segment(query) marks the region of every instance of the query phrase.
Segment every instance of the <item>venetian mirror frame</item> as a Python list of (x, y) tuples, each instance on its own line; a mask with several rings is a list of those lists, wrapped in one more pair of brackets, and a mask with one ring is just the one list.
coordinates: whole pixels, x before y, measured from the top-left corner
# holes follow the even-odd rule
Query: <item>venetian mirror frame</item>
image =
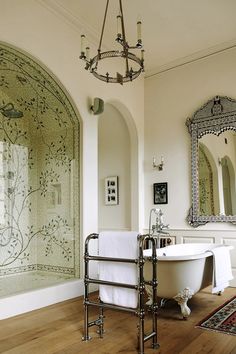
[(236, 215), (199, 215), (199, 172), (198, 168), (199, 154), (199, 139), (207, 134), (213, 134), (218, 136), (225, 131), (229, 130), (236, 131), (236, 100), (223, 96), (216, 96), (210, 100), (194, 113), (192, 117), (187, 119), (186, 124), (191, 137), (191, 163), (192, 185), (192, 204), (188, 215), (187, 220), (191, 226), (196, 227), (203, 225), (209, 222), (230, 222), (236, 224)]

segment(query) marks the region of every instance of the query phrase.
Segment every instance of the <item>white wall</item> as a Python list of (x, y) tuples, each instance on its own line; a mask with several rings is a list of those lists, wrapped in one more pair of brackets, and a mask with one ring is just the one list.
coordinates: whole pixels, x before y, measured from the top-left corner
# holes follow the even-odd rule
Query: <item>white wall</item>
[[(99, 153), (98, 157), (99, 177), (99, 189), (98, 224), (100, 230), (108, 229), (125, 230), (131, 230), (131, 212), (130, 167), (131, 150), (129, 133), (127, 125), (124, 119), (117, 109), (108, 103), (105, 107), (104, 112), (99, 118), (99, 128), (98, 149)], [(105, 178), (111, 176), (118, 176), (118, 189), (119, 201), (118, 205), (105, 205), (104, 188), (104, 184)]]
[[(186, 220), (191, 203), (191, 167), (190, 136), (185, 125), (186, 119), (192, 116), (195, 111), (211, 98), (218, 95), (236, 98), (235, 84), (236, 80), (236, 48), (226, 51), (173, 69), (151, 77), (145, 80), (145, 186), (144, 190), (145, 196), (145, 228), (148, 228), (148, 218), (150, 208), (154, 207), (153, 200), (152, 185), (156, 182), (168, 182), (169, 196), (169, 204), (160, 206), (164, 213), (164, 222), (170, 224), (171, 235), (175, 236), (177, 242), (215, 242), (231, 244), (236, 246), (236, 226), (229, 223), (209, 223), (196, 229), (189, 226)], [(165, 160), (164, 171), (152, 170), (152, 158), (154, 154), (159, 160), (162, 154)], [(231, 253), (234, 272), (236, 279), (236, 249)]]
[[(185, 125), (186, 119), (190, 116), (207, 101), (217, 94), (236, 98), (235, 86), (236, 72), (235, 60), (236, 58), (236, 49), (232, 49), (225, 52), (170, 70), (166, 72), (149, 78), (145, 80), (145, 227), (148, 223), (148, 214), (151, 207), (153, 207), (152, 194), (152, 184), (155, 182), (168, 182), (169, 192), (169, 203), (162, 206), (165, 216), (165, 220), (175, 229), (182, 229), (191, 228), (187, 223), (186, 218), (191, 202), (191, 173), (190, 164), (191, 160), (190, 147), (190, 136)], [(211, 229), (231, 230), (235, 231), (235, 227), (227, 223), (213, 223), (200, 227), (203, 229)], [(164, 170), (160, 172), (152, 169), (152, 158), (155, 154), (158, 160), (162, 154), (165, 160)]]
[(142, 77), (123, 86), (103, 83), (96, 79), (84, 69), (84, 63), (79, 59), (80, 51), (80, 33), (77, 28), (49, 7), (45, 7), (43, 2), (35, 0), (1, 0), (0, 27), (0, 40), (13, 45), (33, 56), (55, 75), (70, 95), (80, 115), (82, 133), (81, 140), (82, 158), (81, 193), (82, 209), (81, 222), (82, 227), (81, 232), (83, 240), (89, 233), (98, 231), (98, 182), (97, 148), (98, 144), (98, 119), (90, 112), (91, 100), (95, 97), (101, 97), (105, 102), (110, 100), (119, 103), (121, 102), (130, 115), (135, 121), (139, 144), (138, 170), (135, 174), (140, 177), (137, 183), (138, 199), (136, 206), (138, 210), (138, 227), (142, 225), (143, 205), (142, 175), (143, 147), (144, 86)]

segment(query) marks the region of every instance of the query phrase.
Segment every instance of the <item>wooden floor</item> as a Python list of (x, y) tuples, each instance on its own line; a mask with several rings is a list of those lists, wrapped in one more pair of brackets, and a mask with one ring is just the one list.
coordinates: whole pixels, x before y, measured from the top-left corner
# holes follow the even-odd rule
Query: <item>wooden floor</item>
[[(134, 315), (123, 312), (106, 310), (105, 328), (106, 332), (103, 339), (98, 338), (95, 327), (90, 328), (90, 333), (93, 338), (88, 342), (82, 342), (81, 338), (83, 334), (83, 301), (82, 297), (51, 306), (9, 319), (0, 321), (0, 353), (15, 354), (49, 354), (53, 353), (62, 354), (112, 354), (116, 353), (129, 354), (136, 354), (137, 332), (136, 327), (137, 319)], [(160, 349), (156, 350), (151, 349), (149, 341), (145, 343), (145, 354), (155, 353), (182, 354), (210, 353), (217, 354), (236, 354), (236, 336), (222, 334), (197, 328), (195, 328), (196, 323), (235, 294), (236, 288), (229, 288), (220, 296), (212, 295), (209, 287), (195, 295), (189, 302), (192, 313), (187, 321), (182, 320), (178, 305), (173, 301), (168, 302), (165, 309), (159, 309), (158, 325)], [(149, 319), (147, 315), (149, 325)]]

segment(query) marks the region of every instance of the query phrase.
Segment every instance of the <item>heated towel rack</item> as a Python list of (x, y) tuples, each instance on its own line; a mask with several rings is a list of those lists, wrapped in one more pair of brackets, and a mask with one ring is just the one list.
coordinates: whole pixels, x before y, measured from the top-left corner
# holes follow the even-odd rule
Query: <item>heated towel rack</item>
[[(104, 333), (104, 310), (105, 308), (120, 310), (135, 314), (138, 318), (138, 354), (144, 354), (144, 343), (149, 340), (152, 340), (152, 348), (155, 349), (159, 348), (159, 344), (157, 342), (157, 311), (158, 307), (157, 302), (157, 285), (158, 285), (156, 272), (157, 254), (156, 256), (157, 240), (155, 236), (137, 234), (138, 252), (138, 257), (135, 259), (106, 257), (90, 255), (89, 250), (89, 245), (91, 240), (99, 240), (99, 234), (93, 233), (88, 235), (85, 242), (84, 259), (84, 333), (83, 340), (88, 342), (91, 338), (89, 335), (89, 328), (92, 326), (97, 326), (100, 338), (102, 338)], [(89, 270), (89, 264), (91, 261), (106, 262), (118, 262), (135, 264), (137, 267), (137, 284), (133, 285), (116, 282), (107, 281), (90, 277)], [(102, 302), (100, 298), (96, 301), (90, 299), (89, 284), (95, 284), (119, 287), (136, 290), (137, 294), (137, 308), (132, 308)], [(145, 304), (145, 284), (152, 286), (152, 291), (153, 301), (152, 305), (147, 308)], [(144, 330), (146, 310), (151, 311), (152, 323), (152, 330), (149, 334), (145, 334)], [(144, 270), (145, 262), (152, 262), (152, 274), (151, 281), (146, 281), (144, 278)], [(92, 321), (89, 320), (89, 308), (94, 306), (99, 308), (99, 314), (97, 319)], [(143, 252), (147, 243), (151, 244), (152, 256), (147, 258), (144, 257)]]

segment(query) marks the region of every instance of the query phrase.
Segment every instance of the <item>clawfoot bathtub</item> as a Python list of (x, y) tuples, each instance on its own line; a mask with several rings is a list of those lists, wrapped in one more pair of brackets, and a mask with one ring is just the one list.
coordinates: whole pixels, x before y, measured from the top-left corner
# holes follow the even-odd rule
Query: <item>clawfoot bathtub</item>
[[(180, 244), (168, 246), (163, 248), (157, 249), (157, 256), (158, 260), (157, 265), (157, 276), (158, 284), (157, 293), (158, 297), (165, 299), (175, 299), (180, 306), (183, 317), (185, 319), (190, 315), (191, 311), (188, 306), (187, 303), (190, 298), (199, 291), (212, 283), (213, 267), (213, 258), (212, 254), (209, 250), (222, 245), (201, 243), (191, 243), (187, 244)], [(149, 279), (149, 274), (151, 274), (150, 262), (146, 262), (144, 270), (145, 279)], [(148, 285), (146, 288), (151, 304), (151, 293)], [(150, 250), (144, 250), (144, 256), (150, 256)], [(234, 247), (228, 246), (230, 249)]]

